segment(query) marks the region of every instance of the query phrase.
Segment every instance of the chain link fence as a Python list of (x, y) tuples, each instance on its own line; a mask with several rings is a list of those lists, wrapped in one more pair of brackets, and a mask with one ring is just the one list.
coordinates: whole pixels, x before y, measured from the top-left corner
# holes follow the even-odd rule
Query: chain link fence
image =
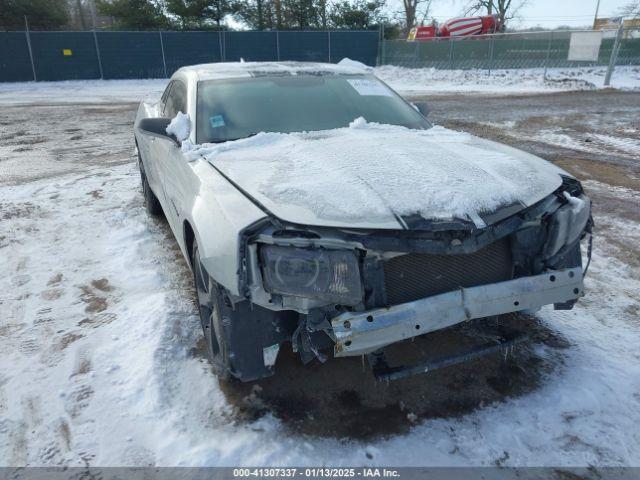
[(31, 80), (116, 79), (167, 78), (181, 66), (224, 61), (296, 61), (337, 62), (346, 57), (372, 66), (376, 64), (379, 50), (379, 31), (249, 31), (235, 32), (219, 31), (201, 32), (149, 31), (124, 32), (96, 31), (71, 32), (63, 31), (22, 31), (0, 32), (0, 82), (27, 81)]
[(238, 32), (216, 31), (202, 32), (149, 31), (129, 32), (95, 31), (72, 32), (64, 31), (16, 31), (0, 32), (0, 82), (39, 80), (166, 78), (183, 65), (225, 61), (289, 61), (336, 62), (346, 57), (370, 65), (392, 65), (415, 68), (458, 69), (482, 69), (487, 70), (541, 68), (606, 66), (613, 65), (640, 65), (640, 28), (604, 31), (597, 58), (589, 61), (571, 61), (569, 55), (572, 35), (582, 32), (567, 31), (511, 33), (455, 38), (438, 38), (426, 41), (409, 42), (402, 40), (380, 42), (378, 31), (244, 31)]
[[(431, 40), (410, 42), (397, 40), (383, 42), (381, 46), (380, 65), (393, 65), (414, 68), (458, 69), (484, 69), (489, 71), (499, 69), (547, 68), (564, 67), (608, 66), (614, 53), (618, 30), (604, 31), (597, 60), (585, 61), (569, 61), (569, 54), (572, 35), (580, 32), (566, 31), (511, 33), (451, 38), (438, 38)], [(625, 29), (620, 32), (620, 37), (615, 65), (640, 65), (640, 29)]]

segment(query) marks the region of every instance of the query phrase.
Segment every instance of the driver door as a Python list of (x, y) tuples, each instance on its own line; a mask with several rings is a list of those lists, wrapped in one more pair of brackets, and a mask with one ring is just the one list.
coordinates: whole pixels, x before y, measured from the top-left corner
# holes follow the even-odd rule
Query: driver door
[[(188, 165), (179, 147), (173, 142), (169, 140), (157, 139), (156, 144), (161, 165), (161, 180), (166, 204), (165, 215), (177, 239), (182, 232), (181, 226), (184, 209), (184, 196), (178, 186), (183, 178), (188, 175)], [(168, 96), (164, 109), (163, 116), (172, 119), (180, 112), (187, 113), (187, 87), (181, 80), (174, 80), (172, 88)]]

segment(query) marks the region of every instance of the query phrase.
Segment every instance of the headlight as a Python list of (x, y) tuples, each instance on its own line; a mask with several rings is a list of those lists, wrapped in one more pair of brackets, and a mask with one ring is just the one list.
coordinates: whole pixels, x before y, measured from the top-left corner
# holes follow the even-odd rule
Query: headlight
[(563, 246), (573, 244), (580, 236), (584, 230), (590, 217), (591, 210), (591, 206), (589, 198), (583, 195), (579, 197), (575, 197), (564, 191), (564, 195), (568, 203), (556, 211), (552, 218), (547, 242), (545, 252), (545, 257), (549, 258), (555, 255)]
[(261, 250), (264, 284), (266, 290), (271, 293), (282, 294), (319, 299), (338, 304), (355, 305), (361, 301), (363, 295), (358, 262), (355, 253), (351, 251), (327, 250), (313, 250), (291, 247), (265, 246)]

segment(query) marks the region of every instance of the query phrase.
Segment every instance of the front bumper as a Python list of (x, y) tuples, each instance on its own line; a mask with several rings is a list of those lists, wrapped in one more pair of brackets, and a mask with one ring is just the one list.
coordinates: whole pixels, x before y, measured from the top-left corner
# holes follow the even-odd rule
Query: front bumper
[(386, 308), (381, 308), (364, 312), (352, 312), (344, 313), (332, 319), (332, 327), (336, 338), (335, 356), (353, 356), (366, 354), (402, 340), (411, 338), (454, 325), (463, 321), (530, 309), (535, 309), (548, 304), (569, 302), (583, 296), (583, 273), (581, 267), (567, 269), (550, 271), (538, 275), (525, 277), (513, 280), (468, 288), (462, 288), (458, 290)]

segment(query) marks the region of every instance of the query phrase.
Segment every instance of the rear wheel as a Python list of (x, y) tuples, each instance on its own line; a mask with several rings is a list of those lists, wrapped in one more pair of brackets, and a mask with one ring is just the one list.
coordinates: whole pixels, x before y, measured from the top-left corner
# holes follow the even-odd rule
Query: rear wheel
[(151, 215), (158, 216), (162, 214), (162, 208), (160, 203), (156, 196), (151, 189), (149, 185), (144, 167), (139, 150), (138, 151), (138, 163), (140, 171), (142, 190), (145, 202), (146, 209)]

